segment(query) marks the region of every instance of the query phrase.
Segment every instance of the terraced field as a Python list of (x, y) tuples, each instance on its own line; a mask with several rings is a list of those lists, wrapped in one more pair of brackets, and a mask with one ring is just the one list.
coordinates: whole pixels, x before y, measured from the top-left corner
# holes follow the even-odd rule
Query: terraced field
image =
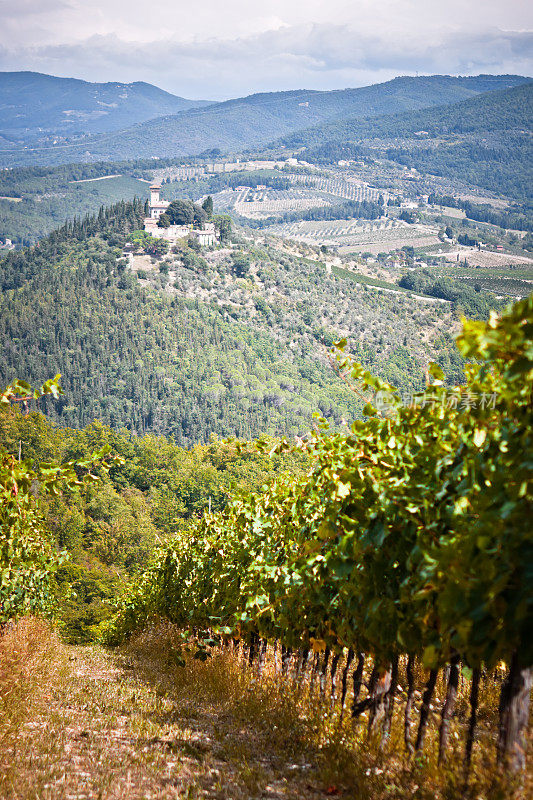
[(382, 197), (388, 200), (388, 194), (372, 187), (357, 178), (342, 179), (332, 176), (331, 178), (317, 175), (304, 175), (297, 173), (292, 173), (282, 176), (292, 183), (294, 188), (284, 189), (275, 189), (260, 185), (254, 188), (246, 186), (225, 189), (213, 195), (215, 210), (225, 212), (234, 212), (247, 219), (262, 219), (272, 216), (298, 211), (303, 211), (316, 207), (334, 205), (339, 202), (346, 201), (360, 202), (364, 201), (377, 202)]
[(251, 219), (264, 219), (268, 217), (298, 211), (303, 211), (313, 208), (333, 205), (337, 199), (322, 192), (318, 192), (311, 189), (297, 189), (279, 190), (259, 187), (251, 188), (242, 186), (235, 189), (228, 189), (218, 193), (213, 198), (216, 211), (236, 212), (239, 216)]
[(346, 253), (352, 251), (363, 251), (372, 253), (387, 252), (409, 245), (416, 247), (438, 244), (437, 229), (427, 225), (418, 224), (410, 225), (400, 220), (383, 218), (373, 221), (357, 220), (309, 221), (272, 225), (264, 230), (270, 234), (314, 245), (321, 244), (338, 248), (339, 253)]
[(329, 178), (321, 176), (311, 175), (291, 174), (286, 177), (293, 183), (312, 186), (318, 191), (323, 191), (343, 199), (359, 201), (366, 200), (376, 202), (379, 200), (380, 194), (387, 201), (390, 193), (371, 187), (365, 182), (355, 177), (340, 178), (334, 177)]

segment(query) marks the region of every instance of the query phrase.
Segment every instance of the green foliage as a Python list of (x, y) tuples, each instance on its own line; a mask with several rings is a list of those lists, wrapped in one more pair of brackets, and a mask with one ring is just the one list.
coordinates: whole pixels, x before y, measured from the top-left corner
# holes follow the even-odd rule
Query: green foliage
[(170, 246), (168, 241), (164, 239), (160, 239), (151, 237), (151, 241), (149, 241), (144, 245), (144, 249), (146, 253), (155, 257), (160, 257), (166, 254), (169, 250)]
[(433, 193), (428, 196), (429, 204), (444, 206), (450, 208), (459, 208), (464, 210), (468, 219), (484, 222), (503, 228), (528, 231), (533, 230), (533, 222), (530, 209), (526, 210), (517, 205), (509, 210), (498, 210), (487, 204), (479, 204), (449, 196), (437, 195)]
[(166, 210), (164, 215), (171, 225), (196, 225), (201, 227), (208, 217), (207, 212), (200, 206), (187, 199), (179, 199), (171, 202)]
[(221, 243), (226, 243), (231, 238), (232, 226), (231, 217), (228, 215), (222, 214), (212, 216), (215, 227), (218, 232)]
[(167, 213), (163, 213), (159, 218), (158, 222), (157, 223), (158, 227), (164, 228), (168, 228), (171, 224), (171, 220), (168, 214)]
[[(93, 639), (102, 623), (111, 613), (112, 604), (121, 593), (124, 581), (146, 568), (155, 545), (184, 529), (207, 508), (219, 511), (235, 493), (251, 491), (272, 478), (281, 469), (300, 470), (306, 461), (298, 456), (282, 455), (271, 460), (246, 443), (213, 439), (210, 443), (185, 450), (164, 437), (135, 437), (125, 431), (116, 432), (96, 421), (82, 431), (55, 427), (39, 412), (22, 413), (7, 407), (0, 415), (0, 446), (10, 470), (19, 473), (30, 463), (34, 474), (39, 474), (36, 465), (57, 464), (61, 474), (67, 474), (70, 464), (88, 464), (92, 453), (108, 451), (106, 460), (111, 467), (109, 471), (96, 465), (91, 471), (97, 481), (61, 485), (61, 491), (40, 493), (34, 524), (35, 558), (42, 552), (50, 556), (50, 570), (43, 579), (43, 591), (49, 596), (62, 598), (57, 612), (63, 633), (70, 641), (83, 642)], [(37, 589), (33, 584), (24, 609), (37, 609)], [(9, 493), (13, 485), (10, 477), (3, 479)], [(20, 450), (23, 462), (16, 461)], [(28, 562), (33, 550), (24, 556)]]
[(208, 220), (209, 218), (210, 220), (213, 214), (213, 200), (211, 196), (210, 195), (203, 201), (202, 206), (203, 210), (206, 212)]
[[(53, 601), (52, 578), (63, 558), (54, 547), (45, 525), (42, 510), (43, 498), (56, 496), (64, 489), (72, 491), (82, 485), (79, 476), (82, 471), (87, 472), (84, 482), (98, 479), (90, 470), (99, 464), (104, 471), (110, 466), (101, 462), (106, 453), (105, 448), (82, 459), (71, 460), (62, 464), (44, 461), (34, 465), (30, 459), (17, 459), (2, 447), (0, 451), (0, 624), (16, 616), (50, 610)], [(3, 414), (7, 413), (4, 408), (19, 403), (27, 409), (30, 403), (48, 395), (58, 398), (62, 392), (58, 375), (35, 390), (26, 382), (18, 380), (9, 385), (0, 398)], [(19, 440), (19, 455), (22, 442)]]
[(469, 236), (466, 232), (458, 235), (457, 239), (458, 243), (464, 246), (472, 247), (477, 245), (478, 241), (474, 238)]
[[(532, 296), (484, 322), (466, 322), (457, 343), (462, 355), (477, 360), (466, 367), (466, 385), (446, 390), (440, 367), (430, 367), (431, 380), (418, 404), (406, 406), (396, 398), (394, 389), (342, 355), (346, 342), (338, 343), (338, 369), (350, 372), (356, 389), (368, 398), (366, 420), (356, 421), (348, 434), (328, 432), (326, 423), (300, 445), (314, 462), (304, 475), (282, 477), (259, 493), (232, 501), (221, 514), (206, 514), (201, 522), (164, 548), (152, 568), (133, 585), (106, 637), (116, 643), (154, 614), (163, 615), (183, 626), (217, 630), (220, 635), (276, 637), (289, 647), (349, 647), (369, 653), (384, 666), (403, 652), (421, 657), (426, 666), (440, 666), (457, 654), (469, 667), (492, 666), (502, 659), (509, 663), (515, 654), (523, 665), (533, 664), (531, 582), (533, 566), (532, 503), (533, 300)], [(388, 397), (388, 412), (379, 417), (376, 394)]]
[(151, 242), (153, 238), (149, 232), (143, 229), (139, 229), (131, 232), (126, 236), (126, 241), (132, 244), (136, 250), (141, 250), (145, 248)]
[(245, 277), (249, 271), (251, 260), (249, 255), (243, 252), (239, 251), (234, 251), (231, 256), (233, 265), (233, 270), (236, 276), (241, 277)]
[(450, 301), (453, 305), (454, 309), (471, 317), (487, 318), (491, 310), (499, 305), (495, 297), (488, 294), (480, 294), (473, 288), (460, 281), (447, 277), (436, 277), (428, 270), (415, 270), (408, 273), (400, 278), (398, 282), (400, 287), (422, 294)]

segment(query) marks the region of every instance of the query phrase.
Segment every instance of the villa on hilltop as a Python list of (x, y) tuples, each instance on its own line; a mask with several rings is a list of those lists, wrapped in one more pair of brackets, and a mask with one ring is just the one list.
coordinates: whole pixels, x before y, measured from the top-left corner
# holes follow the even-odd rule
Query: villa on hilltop
[(161, 189), (161, 184), (154, 183), (150, 187), (150, 199), (148, 209), (148, 215), (144, 220), (144, 230), (148, 232), (155, 238), (166, 239), (169, 243), (173, 243), (180, 239), (192, 237), (202, 246), (210, 246), (215, 244), (217, 239), (217, 235), (214, 223), (209, 222), (205, 223), (203, 229), (196, 229), (191, 225), (171, 225), (165, 228), (158, 226), (158, 222), (171, 203), (162, 199), (160, 195)]
[(160, 184), (155, 183), (150, 186), (150, 199), (148, 217), (145, 221), (146, 223), (154, 220), (156, 224), (160, 217), (170, 205), (169, 201), (162, 200), (160, 196), (161, 188)]

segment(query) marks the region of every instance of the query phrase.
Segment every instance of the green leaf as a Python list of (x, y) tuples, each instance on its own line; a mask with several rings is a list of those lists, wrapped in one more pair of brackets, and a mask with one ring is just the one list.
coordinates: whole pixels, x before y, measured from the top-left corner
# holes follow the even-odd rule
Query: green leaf
[(481, 447), (485, 441), (486, 437), (486, 430), (482, 428), (475, 428), (473, 440), (476, 447)]

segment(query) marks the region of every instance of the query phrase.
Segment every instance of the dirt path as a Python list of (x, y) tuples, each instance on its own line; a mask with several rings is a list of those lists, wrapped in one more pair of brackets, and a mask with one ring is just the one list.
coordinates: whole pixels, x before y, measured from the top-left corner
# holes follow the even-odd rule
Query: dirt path
[(194, 703), (194, 690), (185, 692), (183, 680), (174, 695), (172, 688), (175, 670), (157, 672), (158, 666), (140, 664), (137, 660), (96, 647), (60, 647), (53, 685), (41, 687), (44, 702), (39, 713), (32, 712), (22, 724), (7, 759), (0, 765), (5, 771), (2, 798), (53, 800), (144, 800), (174, 798), (221, 798), (235, 800), (249, 798), (294, 799), (321, 798), (338, 793), (326, 787), (317, 787), (309, 772), (311, 766), (301, 759), (295, 763), (289, 748), (272, 747), (248, 728), (245, 721), (232, 717), (230, 699), (227, 706), (215, 709), (200, 698)]

